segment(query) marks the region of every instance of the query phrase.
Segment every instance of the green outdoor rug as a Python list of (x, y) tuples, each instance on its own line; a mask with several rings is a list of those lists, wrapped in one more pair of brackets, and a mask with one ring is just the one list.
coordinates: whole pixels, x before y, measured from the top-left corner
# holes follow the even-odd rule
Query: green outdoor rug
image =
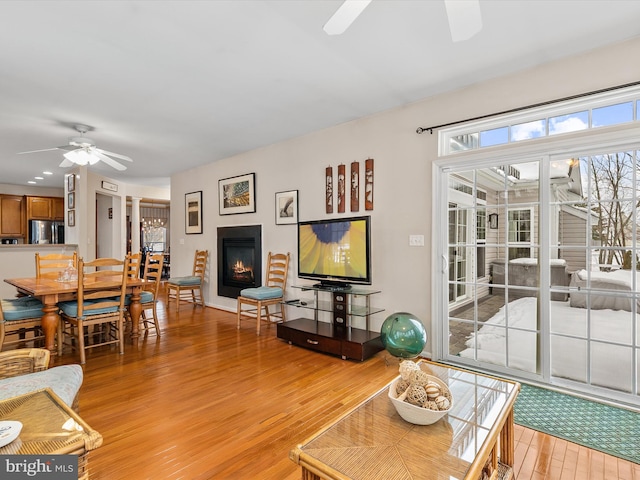
[(523, 384), (514, 406), (514, 419), (515, 423), (580, 445), (640, 464), (640, 414), (624, 409), (614, 407), (541, 388)]

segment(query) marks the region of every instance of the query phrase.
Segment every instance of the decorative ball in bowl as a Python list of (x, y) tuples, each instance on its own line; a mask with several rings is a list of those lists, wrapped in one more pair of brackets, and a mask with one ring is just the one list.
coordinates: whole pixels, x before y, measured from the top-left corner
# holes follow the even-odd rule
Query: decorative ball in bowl
[(419, 381), (412, 383), (410, 379), (404, 379), (399, 375), (390, 386), (388, 395), (398, 414), (407, 422), (418, 425), (431, 425), (447, 414), (453, 406), (453, 398), (447, 384), (437, 377), (426, 374), (423, 370), (418, 370)]

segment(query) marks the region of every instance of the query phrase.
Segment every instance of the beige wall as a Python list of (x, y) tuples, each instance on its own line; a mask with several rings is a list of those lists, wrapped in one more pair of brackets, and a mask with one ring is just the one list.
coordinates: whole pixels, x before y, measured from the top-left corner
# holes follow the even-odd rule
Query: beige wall
[[(417, 126), (428, 127), (635, 81), (640, 77), (640, 65), (634, 61), (640, 51), (640, 38), (635, 40), (436, 97), (229, 158), (173, 176), (171, 182), (171, 231), (172, 275), (187, 274), (191, 271), (194, 249), (208, 249), (211, 253), (209, 281), (204, 295), (209, 305), (235, 310), (235, 300), (217, 297), (216, 274), (216, 227), (229, 225), (263, 224), (263, 250), (290, 251), (293, 255), (292, 283), (299, 283), (296, 270), (297, 254), (295, 226), (276, 226), (274, 219), (274, 194), (278, 191), (298, 189), (300, 220), (347, 216), (351, 213), (328, 215), (324, 214), (324, 168), (330, 165), (334, 167), (357, 160), (361, 162), (370, 157), (375, 160), (374, 209), (372, 213), (373, 287), (383, 290), (372, 302), (387, 311), (374, 317), (371, 328), (378, 330), (387, 315), (395, 311), (409, 311), (421, 318), (428, 327), (431, 322), (431, 268), (432, 213), (431, 208), (431, 164), (437, 157), (437, 134), (415, 134)], [(256, 172), (257, 212), (252, 214), (222, 216), (218, 214), (217, 183), (219, 179)], [(203, 190), (204, 233), (200, 235), (184, 235), (184, 193)], [(425, 247), (409, 247), (409, 234), (425, 235)]]

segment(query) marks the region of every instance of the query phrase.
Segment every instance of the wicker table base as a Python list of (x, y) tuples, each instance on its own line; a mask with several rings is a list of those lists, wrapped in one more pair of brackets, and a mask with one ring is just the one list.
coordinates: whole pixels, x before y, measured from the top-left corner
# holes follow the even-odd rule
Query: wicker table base
[(23, 427), (19, 437), (11, 443), (0, 449), (0, 455), (30, 455), (53, 454), (71, 454), (78, 455), (78, 477), (83, 480), (88, 478), (87, 455), (89, 451), (98, 448), (102, 443), (102, 436), (88, 425), (73, 411), (50, 389), (44, 389), (0, 402), (0, 420), (16, 420), (22, 423)]

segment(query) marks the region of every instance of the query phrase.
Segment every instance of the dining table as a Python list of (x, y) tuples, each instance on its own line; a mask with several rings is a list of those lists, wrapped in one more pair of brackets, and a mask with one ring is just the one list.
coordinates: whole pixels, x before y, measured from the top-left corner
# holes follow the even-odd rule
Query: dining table
[[(61, 320), (59, 313), (58, 302), (77, 299), (78, 285), (77, 280), (65, 281), (58, 279), (39, 277), (25, 277), (3, 279), (7, 283), (14, 286), (20, 294), (32, 296), (39, 299), (43, 304), (43, 314), (41, 322), (45, 340), (45, 346), (54, 356), (56, 353), (55, 338), (58, 325)], [(142, 278), (127, 278), (127, 292), (131, 294), (128, 310), (132, 320), (131, 339), (136, 341), (139, 336), (139, 324), (142, 308), (140, 301), (140, 295), (146, 284), (152, 285), (152, 282)], [(109, 282), (109, 277), (100, 277), (100, 288), (104, 288), (104, 282)], [(85, 279), (85, 290), (91, 288), (91, 279)], [(121, 276), (114, 276), (114, 283), (121, 281)]]

